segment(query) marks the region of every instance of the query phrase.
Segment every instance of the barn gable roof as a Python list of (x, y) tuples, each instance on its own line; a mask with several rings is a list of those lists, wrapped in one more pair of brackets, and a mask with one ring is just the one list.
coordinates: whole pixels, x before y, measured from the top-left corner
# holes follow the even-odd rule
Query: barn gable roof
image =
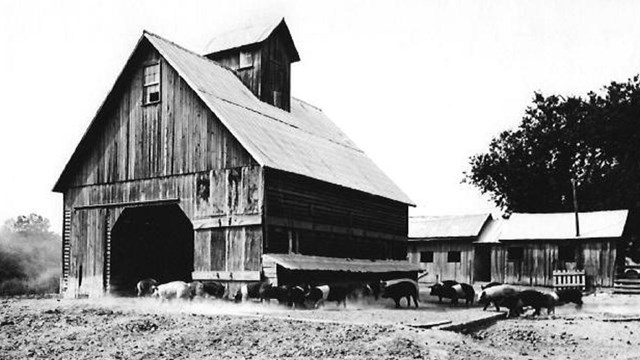
[(580, 237), (576, 236), (575, 220), (574, 213), (513, 213), (505, 223), (500, 236), (500, 241), (517, 240), (558, 240), (612, 238), (622, 237), (628, 215), (628, 210), (612, 210), (608, 211), (579, 212)]
[[(252, 94), (232, 71), (202, 56), (181, 47), (163, 38), (145, 31), (134, 51), (145, 41), (152, 45), (201, 99), (256, 161), (262, 166), (301, 175), (412, 205), (412, 201), (343, 133), (317, 108), (299, 100), (292, 98), (290, 113), (262, 102)], [(78, 154), (77, 149), (55, 186), (53, 191), (62, 191), (65, 174), (71, 170), (71, 163)], [(78, 148), (86, 139), (86, 132)]]
[(280, 28), (284, 34), (284, 38), (290, 57), (291, 62), (296, 62), (300, 60), (299, 54), (296, 48), (289, 30), (283, 17), (277, 21), (252, 22), (246, 26), (234, 29), (220, 34), (211, 39), (205, 48), (205, 54), (210, 54), (224, 52), (235, 49), (260, 43), (264, 41), (273, 33)]
[(485, 213), (486, 214), (464, 215), (434, 216), (414, 216), (409, 218), (409, 240), (422, 240), (452, 238), (478, 237), (485, 226), (492, 218), (491, 214)]

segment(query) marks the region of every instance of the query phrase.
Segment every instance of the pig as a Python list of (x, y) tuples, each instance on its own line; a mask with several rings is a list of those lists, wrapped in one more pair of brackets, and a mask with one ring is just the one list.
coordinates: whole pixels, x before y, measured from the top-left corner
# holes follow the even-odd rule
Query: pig
[(562, 290), (557, 290), (556, 293), (558, 297), (558, 303), (561, 304), (570, 303), (574, 303), (580, 307), (583, 303), (582, 298), (582, 291), (575, 289), (564, 289)]
[(459, 298), (465, 299), (467, 305), (472, 305), (475, 297), (475, 292), (472, 286), (468, 284), (462, 283), (458, 283), (454, 281), (447, 281), (434, 284), (431, 288), (431, 296), (439, 296), (439, 302), (442, 302), (442, 298), (447, 298), (451, 299), (451, 304), (457, 304)]
[[(497, 311), (500, 311), (500, 306), (505, 298), (510, 297), (517, 296), (518, 290), (512, 286), (506, 285), (498, 285), (482, 290), (479, 296), (478, 302), (485, 305), (483, 309), (485, 311), (492, 302), (495, 306)], [(508, 299), (509, 304), (517, 303), (517, 299)], [(507, 307), (509, 306), (503, 305)]]
[(204, 296), (206, 297), (223, 298), (226, 290), (224, 285), (218, 282), (203, 282), (203, 288)]
[(237, 292), (235, 296), (235, 302), (247, 301), (249, 299), (258, 299), (262, 301), (261, 293), (264, 293), (265, 289), (271, 286), (270, 282), (264, 281), (252, 283), (250, 284), (242, 285)]
[(517, 296), (522, 300), (523, 307), (531, 307), (535, 310), (533, 315), (540, 315), (541, 308), (547, 308), (547, 314), (554, 310), (555, 304), (554, 296), (550, 294), (546, 294), (536, 290), (528, 289), (519, 292)]
[(491, 282), (481, 286), (481, 290), (483, 290), (492, 287), (500, 285), (502, 285), (502, 283), (496, 282)]
[(261, 302), (265, 301), (270, 302), (271, 299), (276, 299), (279, 303), (283, 303), (287, 302), (288, 294), (288, 286), (274, 286), (269, 284), (265, 286), (262, 286), (259, 290), (259, 298)]
[(136, 292), (138, 297), (144, 297), (142, 296), (152, 295), (158, 285), (158, 283), (155, 279), (149, 278), (147, 278), (139, 281), (136, 286)]
[(394, 300), (396, 308), (400, 308), (400, 300), (406, 297), (407, 301), (407, 307), (410, 307), (412, 297), (416, 308), (418, 308), (419, 296), (419, 291), (418, 284), (415, 280), (409, 279), (398, 279), (383, 282), (381, 287), (382, 289), (382, 298), (390, 298)]
[(502, 306), (508, 309), (507, 316), (508, 318), (512, 317), (516, 317), (520, 315), (524, 306), (522, 301), (519, 296), (515, 295), (508, 295), (501, 298), (496, 299), (494, 303), (495, 303), (496, 307)]
[(305, 308), (305, 297), (307, 290), (305, 285), (298, 285), (294, 286), (287, 286), (287, 297), (286, 301), (288, 306), (293, 308), (300, 307)]
[(548, 303), (547, 310), (547, 314), (555, 314), (555, 308), (559, 303), (559, 297), (557, 293), (556, 292), (553, 292), (549, 293), (544, 294), (547, 298), (547, 305)]
[(318, 306), (322, 304), (326, 301), (335, 301), (338, 306), (342, 303), (345, 308), (346, 306), (346, 299), (349, 291), (347, 286), (343, 285), (335, 284), (333, 285), (325, 285), (313, 287), (309, 290), (305, 297), (305, 301), (314, 303), (314, 308), (318, 308)]
[(190, 285), (182, 281), (174, 281), (168, 283), (159, 285), (156, 287), (153, 295), (160, 298), (163, 302), (164, 300), (181, 299), (186, 300), (191, 299), (191, 290)]

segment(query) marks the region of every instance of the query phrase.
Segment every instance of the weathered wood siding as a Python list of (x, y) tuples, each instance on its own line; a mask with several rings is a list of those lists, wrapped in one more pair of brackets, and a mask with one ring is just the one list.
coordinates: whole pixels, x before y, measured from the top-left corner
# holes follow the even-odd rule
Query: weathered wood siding
[[(209, 170), (245, 166), (253, 164), (251, 157), (208, 108), (159, 54), (154, 49), (134, 55), (133, 60), (136, 66), (123, 74), (130, 81), (122, 81), (117, 84), (112, 97), (106, 101), (103, 111), (96, 120), (96, 125), (88, 135), (82, 154), (74, 165), (73, 178), (66, 180), (69, 187), (85, 185), (101, 184), (179, 174), (185, 174)], [(144, 64), (161, 63), (161, 102), (143, 106), (142, 79)]]
[[(553, 270), (584, 269), (587, 279), (587, 283), (591, 286), (599, 286), (608, 287), (613, 286), (616, 254), (615, 240), (610, 239), (598, 240), (586, 240), (575, 242), (528, 241), (524, 242), (511, 242), (495, 246), (492, 252), (492, 281), (529, 286), (553, 286)], [(576, 249), (576, 262), (566, 262), (558, 260), (558, 250), (559, 246), (569, 244), (574, 245)], [(507, 259), (507, 252), (509, 247), (523, 247), (523, 261), (512, 261)]]
[(262, 90), (259, 97), (262, 101), (278, 106), (274, 103), (273, 92), (276, 91), (281, 94), (281, 104), (277, 107), (290, 111), (291, 85), (291, 61), (287, 52), (286, 46), (283, 40), (282, 28), (278, 28), (262, 45)]
[[(473, 283), (474, 259), (474, 248), (471, 240), (445, 240), (439, 241), (435, 240), (409, 244), (409, 261), (419, 265), (421, 269), (426, 270), (428, 274), (420, 279), (420, 282), (429, 283), (445, 280), (455, 280), (459, 282), (469, 283)], [(424, 251), (433, 251), (433, 262), (429, 263), (420, 261), (420, 253)], [(460, 262), (448, 262), (448, 251), (460, 251)]]
[[(263, 171), (215, 116), (169, 65), (154, 51), (143, 46), (133, 56), (129, 67), (124, 71), (113, 92), (95, 121), (95, 125), (80, 149), (68, 178), (63, 180), (65, 211), (71, 211), (68, 281), (67, 296), (103, 294), (108, 278), (108, 267), (104, 260), (109, 230), (105, 225), (113, 227), (124, 209), (135, 206), (144, 206), (150, 203), (172, 201), (177, 202), (194, 226), (194, 268), (203, 276), (210, 276), (214, 272), (226, 279), (233, 276), (233, 271), (248, 276), (244, 271), (258, 272), (262, 251)], [(160, 61), (161, 67), (161, 100), (158, 104), (142, 105), (142, 73), (144, 64)]]
[(265, 169), (265, 214), (267, 230), (265, 242), (265, 252), (278, 253), (294, 252), (309, 255), (362, 258), (383, 258), (406, 259), (408, 216), (408, 209), (407, 205), (301, 176), (270, 169)]

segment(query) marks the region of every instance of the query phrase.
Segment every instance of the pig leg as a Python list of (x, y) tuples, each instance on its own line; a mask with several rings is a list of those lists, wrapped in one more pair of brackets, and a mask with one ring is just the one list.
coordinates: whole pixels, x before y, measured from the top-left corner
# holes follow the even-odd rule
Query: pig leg
[(396, 308), (400, 308), (401, 306), (400, 307), (400, 302), (401, 298), (400, 297), (396, 297), (394, 298), (393, 299), (395, 303), (396, 307)]

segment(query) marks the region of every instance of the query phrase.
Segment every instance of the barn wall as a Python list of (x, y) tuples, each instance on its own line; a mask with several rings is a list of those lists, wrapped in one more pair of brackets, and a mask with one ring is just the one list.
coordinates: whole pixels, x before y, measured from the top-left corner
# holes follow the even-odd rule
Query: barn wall
[[(185, 174), (217, 169), (254, 165), (251, 157), (171, 66), (154, 50), (143, 48), (133, 56), (134, 66), (126, 72), (96, 120), (96, 126), (92, 128), (82, 156), (78, 157), (73, 165), (72, 177), (66, 180), (70, 187), (86, 185), (101, 184), (179, 174)], [(158, 104), (142, 105), (143, 64), (161, 63), (161, 100)]]
[[(409, 244), (409, 261), (413, 263), (418, 264), (420, 268), (427, 271), (427, 275), (421, 278), (419, 282), (430, 283), (445, 280), (454, 280), (466, 283), (473, 283), (474, 259), (474, 250), (472, 242), (449, 240), (442, 241), (428, 241)], [(420, 262), (420, 251), (433, 251), (433, 263)], [(448, 251), (461, 251), (460, 262), (448, 263)]]
[[(553, 286), (553, 270), (585, 269), (588, 284), (595, 286), (601, 286), (608, 287), (613, 286), (616, 254), (615, 240), (606, 239), (604, 240), (585, 240), (577, 242), (561, 241), (533, 241), (506, 242), (501, 246), (496, 246), (492, 252), (492, 281), (529, 286)], [(563, 262), (558, 259), (558, 246), (571, 244), (576, 247), (576, 262)], [(507, 261), (507, 251), (508, 247), (523, 247), (523, 261)]]
[[(233, 280), (234, 272), (239, 280), (249, 276), (256, 277), (262, 253), (262, 167), (244, 167), (168, 177), (71, 188), (65, 195), (65, 208), (71, 211), (70, 263), (67, 293), (94, 295), (103, 292), (106, 273), (104, 271), (108, 232), (113, 226), (124, 209), (134, 206), (143, 206), (176, 201), (194, 225), (194, 278), (200, 277)], [(82, 286), (78, 285), (82, 273)]]
[[(64, 211), (70, 212), (69, 245), (67, 250), (68, 266), (63, 272), (67, 278), (62, 281), (68, 288), (66, 294), (76, 295), (101, 293), (108, 278), (108, 261), (104, 261), (107, 252), (109, 232), (124, 209), (133, 206), (144, 206), (152, 202), (177, 201), (194, 226), (194, 268), (199, 270), (194, 276), (229, 278), (235, 275), (241, 278), (255, 275), (262, 251), (263, 172), (247, 152), (172, 68), (154, 49), (144, 43), (135, 53), (95, 120), (94, 125), (79, 148), (60, 186), (65, 189)], [(155, 62), (161, 63), (161, 100), (158, 104), (142, 105), (143, 66)], [(78, 285), (82, 273), (82, 286)]]
[(267, 230), (265, 242), (265, 252), (278, 253), (294, 252), (309, 255), (362, 258), (383, 258), (406, 259), (408, 212), (407, 205), (301, 176), (270, 169), (265, 169), (265, 215)]

